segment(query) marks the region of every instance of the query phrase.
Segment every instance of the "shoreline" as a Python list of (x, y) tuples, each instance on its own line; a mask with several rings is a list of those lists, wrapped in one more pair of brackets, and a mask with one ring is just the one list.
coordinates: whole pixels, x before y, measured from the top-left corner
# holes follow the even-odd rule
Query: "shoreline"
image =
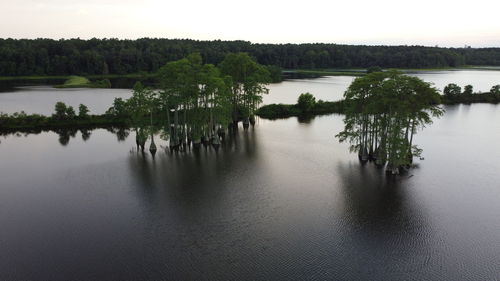
[[(11, 114), (0, 114), (0, 135), (7, 133), (37, 131), (65, 129), (80, 129), (97, 128), (120, 127), (131, 127), (130, 118), (125, 116), (121, 118), (105, 114), (99, 115), (91, 115), (85, 118), (77, 117), (70, 119), (60, 120), (52, 116), (48, 116), (36, 114), (17, 113)], [(332, 114), (344, 114), (344, 99), (337, 101), (324, 101), (316, 102), (312, 109), (307, 112), (303, 112), (297, 104), (270, 104), (261, 106), (254, 114), (261, 118), (272, 120), (294, 117), (311, 117)], [(456, 105), (460, 104), (469, 105), (477, 103), (500, 104), (500, 98), (495, 99), (488, 93), (471, 95), (476, 98), (469, 101), (450, 101), (443, 97), (440, 105)], [(158, 125), (167, 120), (159, 119), (155, 119), (154, 125)]]
[[(76, 75), (48, 75), (46, 76), (42, 75), (38, 76), (37, 74), (32, 76), (0, 76), (0, 81), (6, 81), (27, 80), (31, 80), (35, 81), (40, 80), (65, 80), (70, 78)], [(91, 79), (104, 79), (125, 78), (129, 78), (133, 79), (142, 78), (151, 78), (155, 76), (155, 73), (133, 73), (129, 74), (112, 74), (92, 75), (78, 74)]]
[[(308, 112), (304, 112), (299, 108), (298, 104), (271, 104), (262, 106), (256, 111), (256, 115), (262, 118), (269, 119), (279, 119), (293, 117), (309, 117), (330, 114), (344, 114), (344, 100), (337, 101), (326, 101), (316, 102), (312, 109)], [(440, 105), (452, 105), (463, 104), (468, 105), (476, 103), (499, 104), (500, 102), (500, 96), (495, 96), (490, 93), (477, 93), (467, 96), (455, 100), (451, 100), (441, 95), (441, 100)]]
[[(363, 76), (367, 74), (367, 69), (363, 68), (350, 68), (346, 69), (284, 69), (282, 74), (314, 75), (319, 77), (324, 76), (347, 76), (358, 77)], [(467, 65), (469, 66), (453, 67), (447, 67), (425, 68), (383, 68), (384, 71), (391, 70), (395, 70), (400, 71), (406, 74), (410, 73), (419, 72), (447, 71), (465, 71), (469, 70), (476, 71), (500, 71), (500, 67), (490, 66), (481, 66)]]

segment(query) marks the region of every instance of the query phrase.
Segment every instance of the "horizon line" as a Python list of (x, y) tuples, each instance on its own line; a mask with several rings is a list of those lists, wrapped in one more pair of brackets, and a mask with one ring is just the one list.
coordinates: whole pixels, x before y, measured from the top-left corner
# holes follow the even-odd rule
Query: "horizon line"
[(475, 47), (465, 44), (461, 47), (439, 46), (438, 44), (434, 45), (416, 44), (386, 44), (382, 43), (378, 44), (366, 43), (367, 44), (355, 43), (343, 43), (319, 41), (313, 42), (285, 42), (287, 43), (279, 42), (253, 42), (249, 40), (241, 39), (200, 39), (173, 37), (175, 38), (163, 37), (150, 37), (146, 36), (144, 37), (129, 38), (121, 37), (123, 38), (115, 37), (65, 37), (58, 38), (48, 37), (35, 37), (31, 38), (27, 37), (0, 37), (0, 40), (55, 40), (53, 41), (78, 40), (89, 41), (94, 39), (101, 40), (137, 41), (143, 39), (166, 40), (182, 40), (187, 41), (210, 42), (214, 42), (218, 41), (223, 42), (246, 42), (255, 45), (329, 45), (352, 46), (381, 47), (417, 47), (434, 48), (457, 49), (489, 49), (500, 48), (500, 46), (491, 46)]

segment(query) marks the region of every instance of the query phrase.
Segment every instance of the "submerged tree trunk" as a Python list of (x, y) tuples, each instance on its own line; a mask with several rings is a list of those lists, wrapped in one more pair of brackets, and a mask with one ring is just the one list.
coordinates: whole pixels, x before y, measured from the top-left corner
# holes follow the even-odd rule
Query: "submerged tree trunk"
[(151, 133), (151, 143), (149, 149), (150, 153), (154, 156), (157, 150), (156, 143), (155, 145), (153, 133)]

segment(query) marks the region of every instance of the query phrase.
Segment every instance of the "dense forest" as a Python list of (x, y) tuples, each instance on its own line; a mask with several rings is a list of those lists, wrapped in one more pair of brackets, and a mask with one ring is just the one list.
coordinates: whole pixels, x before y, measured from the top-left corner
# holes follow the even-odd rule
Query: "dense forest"
[(0, 39), (0, 76), (36, 75), (67, 75), (124, 74), (144, 72), (154, 72), (167, 62), (178, 60), (194, 52), (201, 53), (204, 63), (219, 64), (228, 53), (247, 52), (260, 64), (276, 66), (287, 69), (337, 68), (381, 66), (387, 68), (413, 68), (454, 67), (466, 65), (500, 65), (500, 48), (446, 48), (415, 46), (367, 46), (324, 44), (256, 44), (245, 41), (202, 41), (183, 39), (156, 39), (145, 38), (134, 40), (104, 39), (83, 40), (79, 39), (60, 40), (44, 39)]

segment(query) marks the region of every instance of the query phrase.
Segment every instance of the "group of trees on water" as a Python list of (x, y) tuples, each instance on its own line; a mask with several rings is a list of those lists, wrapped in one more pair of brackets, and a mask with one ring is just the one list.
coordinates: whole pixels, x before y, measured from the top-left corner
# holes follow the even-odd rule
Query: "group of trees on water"
[(351, 151), (358, 152), (358, 157), (362, 162), (373, 161), (378, 166), (383, 166), (387, 164), (386, 169), (389, 173), (397, 174), (402, 168), (407, 167), (411, 164), (414, 156), (419, 156), (421, 151), (413, 142), (413, 137), (417, 130), (432, 122), (432, 117), (437, 117), (443, 115), (443, 110), (439, 107), (440, 97), (439, 92), (428, 83), (416, 77), (407, 76), (397, 72), (375, 72), (362, 77), (356, 78), (344, 94), (345, 120), (344, 118), (345, 127), (337, 136), (341, 142), (349, 142)]
[(489, 92), (485, 93), (474, 93), (472, 85), (468, 85), (464, 86), (463, 92), (461, 87), (454, 83), (449, 83), (443, 90), (443, 102), (448, 104), (461, 103), (486, 102), (492, 103), (496, 103), (500, 102), (500, 85), (496, 85), (492, 86)]
[(163, 136), (168, 136), (171, 149), (185, 148), (192, 143), (194, 147), (199, 147), (201, 143), (206, 144), (210, 143), (216, 147), (220, 146), (220, 138), (225, 137), (225, 130), (228, 125), (236, 126), (241, 120), (245, 129), (255, 124), (255, 112), (262, 100), (262, 95), (268, 92), (266, 85), (270, 80), (270, 74), (267, 68), (257, 63), (247, 53), (229, 53), (217, 68), (212, 64), (203, 64), (201, 54), (193, 53), (182, 59), (168, 63), (158, 70), (158, 90), (145, 87), (138, 81), (134, 87), (132, 97), (127, 100), (116, 98), (112, 107), (105, 113), (112, 117), (130, 120), (130, 124), (136, 132), (136, 143), (143, 149), (147, 138), (151, 135), (150, 151), (156, 151), (153, 135), (160, 129)]
[(67, 106), (65, 103), (61, 102), (57, 102), (55, 105), (55, 113), (51, 117), (57, 120), (64, 120), (73, 119), (77, 117), (81, 119), (85, 119), (90, 117), (89, 114), (90, 111), (86, 105), (82, 104), (79, 105), (79, 111), (77, 116), (74, 109), (72, 106)]
[(464, 65), (500, 65), (500, 48), (446, 48), (415, 46), (366, 46), (327, 44), (255, 44), (245, 41), (203, 41), (183, 39), (160, 39), (146, 38), (134, 40), (94, 39), (89, 40), (75, 39), (62, 40), (42, 39), (0, 39), (0, 75), (6, 76), (25, 75), (84, 75), (107, 74), (123, 74), (145, 72), (155, 72), (167, 62), (179, 60), (194, 52), (200, 53), (205, 63), (216, 65), (223, 61), (228, 53), (246, 52), (260, 64), (277, 67), (289, 69), (368, 67), (375, 65), (386, 68), (454, 67)]

